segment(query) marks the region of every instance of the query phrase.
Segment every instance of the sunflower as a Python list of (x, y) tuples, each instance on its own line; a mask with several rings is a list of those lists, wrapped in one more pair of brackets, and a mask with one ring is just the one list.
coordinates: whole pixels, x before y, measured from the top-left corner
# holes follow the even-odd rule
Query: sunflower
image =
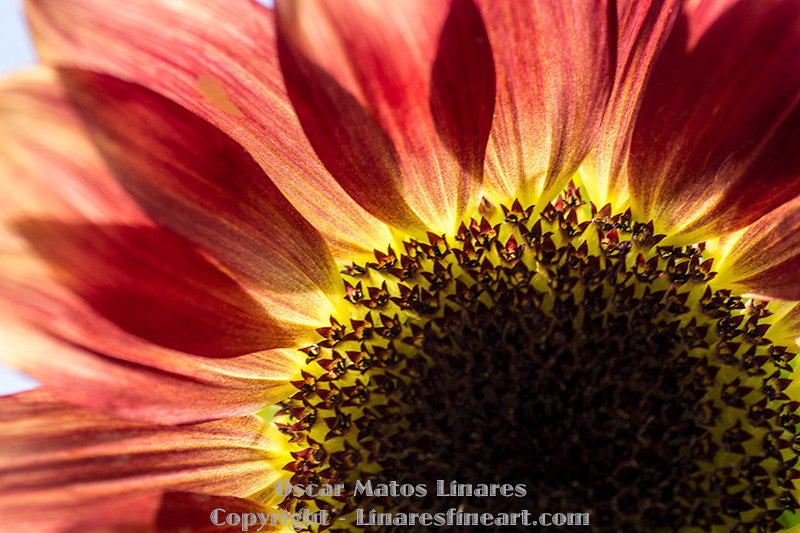
[(796, 0), (530, 0), (278, 1), (274, 11), (250, 0), (27, 0), (27, 12), (43, 65), (0, 82), (0, 315), (0, 357), (41, 381), (41, 388), (0, 399), (0, 509), (4, 528), (19, 531), (429, 530), (463, 530), (475, 522), (443, 522), (490, 515), (478, 528), (581, 525), (588, 531), (775, 531), (792, 526), (798, 505), (800, 393), (793, 369), (800, 319), (800, 5)]

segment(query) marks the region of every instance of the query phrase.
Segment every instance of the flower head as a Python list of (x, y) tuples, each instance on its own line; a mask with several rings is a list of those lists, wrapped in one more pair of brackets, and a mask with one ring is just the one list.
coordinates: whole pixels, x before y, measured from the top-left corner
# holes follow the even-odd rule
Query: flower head
[[(43, 388), (2, 399), (0, 509), (14, 527), (43, 531), (219, 529), (217, 508), (229, 513), (323, 512), (335, 528), (357, 528), (358, 510), (394, 513), (515, 513), (524, 507), (590, 516), (592, 531), (772, 531), (789, 524), (797, 505), (799, 392), (794, 377), (795, 338), (800, 335), (797, 225), (800, 188), (800, 4), (793, 0), (667, 1), (279, 1), (274, 11), (249, 1), (101, 0), (28, 0), (28, 16), (45, 66), (3, 81), (0, 109), (2, 357), (41, 380)], [(345, 485), (344, 493), (281, 493), (285, 482), (303, 486)], [(365, 483), (394, 490), (354, 490)]]

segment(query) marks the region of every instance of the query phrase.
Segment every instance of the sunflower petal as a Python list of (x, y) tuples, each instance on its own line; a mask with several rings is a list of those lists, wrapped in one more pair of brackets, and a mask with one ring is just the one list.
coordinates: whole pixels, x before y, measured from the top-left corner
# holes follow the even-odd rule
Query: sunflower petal
[(483, 0), (479, 3), (485, 20), (494, 55), (497, 74), (497, 106), (486, 156), (486, 183), (491, 195), (499, 199), (513, 198), (521, 194), (531, 201), (544, 200), (561, 190), (587, 153), (596, 135), (612, 82), (613, 29), (609, 23), (609, 6), (605, 0), (591, 0), (576, 2), (550, 2), (526, 1), (504, 2)]
[(126, 499), (136, 501), (133, 511), (153, 513), (152, 503), (147, 496), (167, 490), (208, 492), (226, 496), (243, 497), (263, 489), (277, 478), (268, 461), (275, 453), (273, 443), (261, 436), (264, 422), (257, 417), (235, 418), (201, 424), (180, 426), (157, 426), (119, 420), (64, 404), (55, 399), (44, 389), (0, 398), (0, 510), (5, 526), (15, 530), (60, 531), (90, 520), (95, 512), (123, 509), (114, 504)]
[[(93, 301), (106, 297), (101, 310), (112, 311), (137, 333), (161, 331), (153, 340), (177, 349), (227, 356), (292, 345), (300, 338), (326, 322), (331, 309), (325, 292), (336, 292), (339, 278), (334, 264), (317, 232), (292, 208), (240, 147), (213, 127), (142, 88), (98, 75), (73, 72), (66, 74), (74, 89), (85, 89), (95, 80), (98, 102), (110, 106), (102, 113), (93, 113), (91, 97), (84, 95), (83, 109), (117, 174), (115, 178), (93, 145), (57, 80), (44, 69), (8, 80), (0, 91), (4, 100), (0, 106), (4, 180), (0, 194), (5, 224), (32, 241), (35, 249), (73, 289)], [(188, 242), (156, 226), (116, 182), (117, 177), (144, 201), (150, 201), (150, 213), (207, 248), (196, 252)], [(219, 182), (238, 189), (252, 200), (249, 204), (240, 201)], [(194, 346), (169, 343), (170, 334), (187, 339), (195, 334)], [(141, 127), (119, 115), (140, 111)], [(236, 279), (219, 271), (216, 260), (221, 260)], [(224, 302), (227, 310), (240, 309), (227, 318), (217, 305)], [(99, 278), (92, 269), (104, 266), (105, 279)], [(172, 305), (163, 294), (179, 296)], [(99, 288), (109, 288), (109, 295), (98, 294)], [(200, 257), (208, 250), (216, 259)], [(129, 98), (125, 107), (118, 99)], [(65, 260), (74, 270), (62, 267)]]
[(148, 87), (209, 121), (244, 146), (291, 202), (314, 226), (320, 228), (337, 257), (352, 259), (354, 254), (364, 254), (383, 247), (391, 238), (386, 226), (370, 215), (350, 198), (323, 167), (305, 137), (287, 97), (278, 63), (272, 12), (250, 0), (210, 0), (202, 1), (146, 0), (121, 4), (104, 0), (27, 0), (27, 11), (37, 48), (44, 61), (50, 65), (84, 69), (104, 73)]
[(370, 212), (390, 224), (411, 231), (453, 231), (461, 216), (476, 205), (481, 179), (484, 152), (490, 126), (494, 99), (494, 77), (491, 54), (480, 15), (471, 0), (386, 2), (332, 1), (277, 2), (278, 49), (288, 92), (309, 139), (323, 162), (349, 194)]
[(283, 330), (282, 324), (269, 318), (261, 305), (234, 281), (201, 255), (185, 240), (160, 228), (115, 225), (75, 224), (52, 221), (24, 219), (16, 222), (14, 229), (28, 240), (34, 252), (50, 266), (56, 279), (89, 304), (96, 312), (134, 335), (170, 349), (207, 357), (230, 357), (291, 344), (300, 332)]
[(629, 179), (634, 209), (645, 219), (652, 218), (660, 224), (659, 231), (679, 232), (703, 240), (742, 228), (800, 193), (800, 53), (800, 12), (795, 1), (775, 0), (747, 0), (719, 3), (703, 1), (688, 3), (662, 53), (646, 89), (631, 143)]
[(286, 397), (292, 390), (289, 380), (297, 373), (298, 364), (289, 351), (275, 350), (226, 359), (201, 358), (155, 346), (135, 337), (94, 315), (78, 303), (41, 297), (33, 298), (31, 293), (26, 293), (28, 305), (48, 311), (31, 317), (31, 321), (49, 319), (44, 326), (37, 327), (0, 313), (0, 359), (27, 373), (48, 386), (52, 393), (65, 401), (130, 419), (166, 423), (185, 423), (253, 413)]
[[(0, 166), (4, 179), (0, 184), (0, 299), (4, 330), (0, 356), (64, 393), (77, 381), (87, 386), (71, 392), (80, 403), (111, 409), (126, 416), (167, 421), (186, 421), (254, 411), (285, 395), (285, 381), (297, 371), (296, 358), (287, 350), (260, 351), (279, 338), (273, 321), (251, 294), (181, 238), (154, 225), (112, 177), (101, 158), (81, 129), (78, 117), (65, 102), (64, 95), (51, 72), (43, 69), (9, 79), (0, 89)], [(228, 360), (201, 358), (182, 351), (187, 350), (217, 357), (257, 352)], [(130, 378), (142, 387), (126, 390), (125, 369), (130, 368)], [(206, 407), (204, 412), (192, 409), (193, 405)]]
[[(102, 502), (97, 502), (91, 506), (91, 514), (87, 516), (80, 514), (65, 519), (61, 516), (36, 518), (27, 516), (17, 517), (13, 520), (40, 533), (160, 533), (157, 524), (158, 511), (163, 496), (157, 493), (153, 493)], [(30, 509), (31, 514), (39, 511), (35, 509)]]
[[(61, 75), (91, 134), (119, 180), (154, 220), (199, 244), (233, 274), (257, 290), (254, 294), (272, 314), (279, 312), (280, 323), (318, 324), (326, 321), (332, 309), (324, 294), (336, 294), (339, 289), (340, 277), (326, 244), (318, 233), (292, 206), (263, 173), (261, 169), (241, 147), (215, 127), (161, 96), (142, 87), (107, 76), (81, 71), (64, 71)], [(284, 346), (289, 336), (268, 348)], [(307, 304), (299, 308), (300, 300)]]
[(796, 198), (774, 210), (734, 236), (719, 270), (718, 282), (735, 284), (740, 291), (764, 298), (787, 300), (800, 300), (800, 221), (800, 198)]
[[(154, 493), (139, 497), (125, 498), (102, 505), (95, 505), (91, 516), (83, 520), (72, 521), (55, 525), (55, 529), (44, 528), (42, 532), (89, 533), (172, 533), (176, 532), (207, 533), (239, 533), (243, 532), (241, 520), (234, 526), (224, 521), (229, 514), (238, 514), (243, 520), (245, 514), (249, 515), (248, 520), (257, 520), (251, 530), (263, 532), (281, 531), (280, 525), (274, 525), (269, 514), (281, 512), (276, 509), (248, 499), (225, 496), (218, 496), (195, 492), (180, 492)], [(259, 513), (265, 517), (267, 524), (262, 523)], [(212, 513), (215, 519), (212, 523)]]
[[(253, 500), (226, 496), (213, 496), (205, 494), (188, 492), (170, 492), (163, 495), (156, 523), (159, 531), (166, 533), (187, 530), (193, 533), (230, 533), (242, 531), (242, 524), (233, 526), (228, 523), (218, 523), (225, 520), (226, 515), (235, 513), (241, 515), (245, 513), (262, 514), (270, 520), (265, 526), (259, 521), (252, 529), (262, 532), (285, 531), (287, 530), (272, 523), (268, 513), (280, 513), (277, 509), (263, 505)], [(218, 513), (216, 517), (217, 523), (211, 522), (211, 514), (218, 509), (222, 509), (225, 513)]]
[(600, 206), (610, 203), (615, 206), (623, 206), (627, 198), (627, 181), (623, 169), (633, 127), (642, 94), (651, 73), (655, 58), (664, 46), (679, 12), (680, 0), (622, 0), (617, 2), (617, 27), (616, 70), (613, 89), (604, 116), (598, 145), (591, 163), (595, 166), (593, 179), (584, 180), (584, 186), (593, 202)]

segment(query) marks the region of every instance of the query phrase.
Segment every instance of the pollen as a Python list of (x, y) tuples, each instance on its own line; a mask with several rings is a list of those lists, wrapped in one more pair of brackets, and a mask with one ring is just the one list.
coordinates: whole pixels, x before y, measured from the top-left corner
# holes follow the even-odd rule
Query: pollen
[[(775, 531), (781, 514), (799, 509), (794, 494), (800, 440), (796, 402), (786, 396), (795, 353), (769, 338), (770, 304), (713, 287), (714, 269), (704, 245), (664, 246), (652, 223), (633, 220), (630, 211), (618, 212), (582, 201), (580, 189), (570, 184), (557, 199), (538, 210), (514, 200), (503, 206), (483, 202), (479, 210), (452, 235), (429, 234), (425, 240), (408, 239), (375, 253), (375, 262), (351, 265), (342, 272), (350, 316), (333, 316), (316, 343), (301, 349), (305, 367), (293, 384), (297, 392), (284, 402), (273, 420), (293, 451), (281, 467), (293, 484), (343, 484), (349, 489), (337, 496), (288, 496), (280, 505), (285, 510), (326, 510), (332, 514), (332, 530), (358, 530), (352, 521), (356, 509), (396, 512), (443, 512), (453, 507), (469, 512), (515, 513), (523, 509), (590, 514), (592, 531)], [(475, 486), (506, 483), (526, 489), (512, 497), (479, 497), (469, 490), (437, 495), (437, 483)], [(355, 495), (353, 486), (366, 482), (426, 485), (428, 493)]]

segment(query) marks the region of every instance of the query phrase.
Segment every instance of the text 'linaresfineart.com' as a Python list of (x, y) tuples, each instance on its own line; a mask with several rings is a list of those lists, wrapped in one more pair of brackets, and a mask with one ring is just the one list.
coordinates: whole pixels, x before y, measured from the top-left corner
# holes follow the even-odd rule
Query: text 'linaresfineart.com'
[[(517, 512), (472, 512), (455, 506), (439, 512), (392, 512), (367, 508), (357, 508), (346, 517), (335, 517), (326, 510), (312, 511), (307, 508), (300, 511), (283, 511), (259, 513), (249, 512), (235, 512), (220, 508), (212, 510), (209, 519), (214, 526), (240, 527), (242, 531), (261, 531), (268, 527), (281, 526), (297, 531), (329, 526), (337, 520), (359, 528), (389, 526), (414, 528), (420, 526), (433, 528), (449, 526), (477, 527), (582, 527), (590, 525), (590, 512), (536, 512), (522, 508)], [(433, 488), (424, 483), (411, 484), (392, 481), (385, 483), (374, 483), (370, 480), (357, 480), (352, 488), (354, 498), (372, 497), (422, 498), (428, 496), (432, 489), (437, 498), (521, 498), (527, 495), (527, 487), (523, 484), (498, 483), (476, 484), (437, 480)], [(339, 497), (347, 494), (348, 489), (345, 484), (294, 485), (283, 479), (277, 483), (274, 490), (278, 496), (310, 497)]]

